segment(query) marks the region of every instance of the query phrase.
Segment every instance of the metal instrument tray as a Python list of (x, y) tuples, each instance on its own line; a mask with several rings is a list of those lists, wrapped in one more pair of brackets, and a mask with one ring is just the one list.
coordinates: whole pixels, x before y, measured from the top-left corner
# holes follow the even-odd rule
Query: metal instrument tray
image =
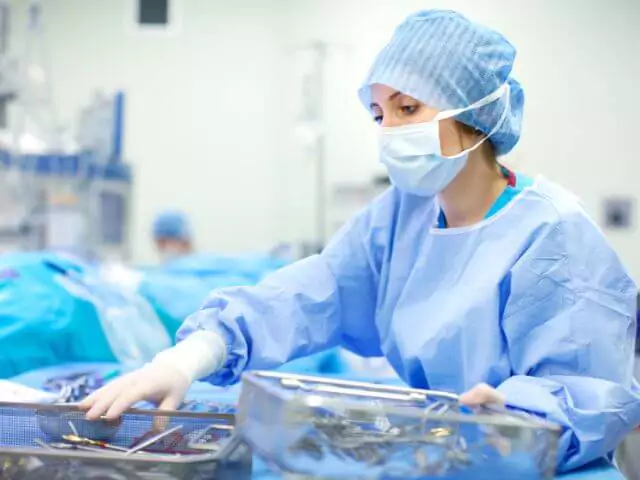
[(258, 455), (285, 472), (329, 478), (390, 478), (511, 479), (526, 480), (554, 478), (557, 444), (561, 428), (536, 416), (490, 408), (471, 410), (459, 404), (457, 395), (449, 393), (268, 372), (252, 372), (244, 375), (235, 431)]
[[(29, 480), (33, 479), (62, 480), (99, 478), (103, 479), (206, 480), (251, 478), (251, 455), (248, 449), (234, 440), (231, 432), (235, 420), (234, 415), (167, 411), (128, 410), (117, 422), (91, 422), (86, 420), (83, 412), (73, 405), (43, 405), (0, 402), (0, 477), (4, 480)], [(129, 454), (124, 453), (139, 438), (151, 431), (161, 431), (179, 427), (180, 434), (192, 438), (213, 424), (222, 432), (215, 437), (221, 448), (212, 450), (191, 451), (185, 454), (168, 451), (159, 453), (143, 451)], [(64, 438), (75, 433), (80, 437), (108, 443), (110, 449), (87, 445), (69, 445), (65, 449)], [(225, 447), (231, 443), (238, 448)]]

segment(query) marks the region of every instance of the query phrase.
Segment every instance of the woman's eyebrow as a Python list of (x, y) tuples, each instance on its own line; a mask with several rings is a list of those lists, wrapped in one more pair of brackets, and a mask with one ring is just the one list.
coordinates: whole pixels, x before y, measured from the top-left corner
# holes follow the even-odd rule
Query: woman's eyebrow
[[(399, 91), (396, 91), (388, 97), (387, 101), (391, 101), (395, 99), (397, 97), (403, 94)], [(377, 108), (375, 107), (380, 108), (378, 104), (374, 102), (370, 104), (370, 109)]]

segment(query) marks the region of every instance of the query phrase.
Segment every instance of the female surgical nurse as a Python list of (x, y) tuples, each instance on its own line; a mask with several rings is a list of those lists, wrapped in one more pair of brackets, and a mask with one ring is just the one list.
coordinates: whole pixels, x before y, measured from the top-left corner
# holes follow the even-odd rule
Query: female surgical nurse
[(379, 126), (380, 155), (394, 186), (343, 227), (320, 255), (312, 256), (275, 273), (256, 287), (214, 291), (202, 309), (187, 319), (178, 333), (178, 345), (158, 355), (150, 364), (107, 385), (83, 402), (89, 418), (118, 416), (129, 406), (143, 399), (155, 401), (162, 408), (177, 408), (192, 381), (203, 378), (217, 385), (233, 384), (246, 369), (271, 369), (294, 359), (341, 345), (365, 357), (385, 356), (400, 376), (411, 386), (463, 393), (461, 400), (468, 404), (503, 402), (543, 414), (564, 427), (558, 465), (561, 470), (571, 469), (612, 452), (627, 432), (640, 422), (640, 398), (632, 377), (635, 324), (636, 286), (598, 228), (590, 220), (575, 197), (553, 183), (512, 173), (498, 163), (519, 141), (523, 108), (523, 90), (511, 74), (516, 50), (501, 34), (471, 22), (455, 12), (428, 10), (413, 15), (403, 22), (375, 61), (358, 95)]

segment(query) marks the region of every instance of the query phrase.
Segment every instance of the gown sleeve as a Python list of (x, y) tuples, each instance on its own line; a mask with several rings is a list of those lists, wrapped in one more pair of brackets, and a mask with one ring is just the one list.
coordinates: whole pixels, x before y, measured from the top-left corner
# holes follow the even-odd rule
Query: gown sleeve
[(508, 283), (510, 292), (502, 318), (502, 328), (506, 338), (513, 376), (497, 388), (507, 396), (507, 402), (521, 408), (539, 412), (564, 428), (558, 451), (558, 467), (561, 472), (573, 469), (612, 452), (627, 433), (640, 423), (640, 403), (638, 386), (633, 379), (634, 346), (636, 327), (636, 286), (599, 230), (580, 211), (566, 215), (556, 224), (543, 227), (512, 270)]
[(205, 380), (217, 385), (236, 383), (244, 370), (276, 368), (290, 361), (326, 350), (336, 346), (343, 346), (363, 356), (381, 356), (380, 339), (374, 322), (377, 296), (378, 273), (375, 265), (376, 229), (372, 224), (379, 223), (380, 216), (386, 216), (394, 205), (393, 191), (389, 191), (353, 219), (338, 232), (322, 253), (299, 261), (272, 274), (256, 286), (229, 288), (212, 293), (201, 309), (187, 319), (177, 333), (177, 340), (181, 341), (195, 331), (204, 330), (218, 332), (226, 345), (226, 360), (223, 367)]

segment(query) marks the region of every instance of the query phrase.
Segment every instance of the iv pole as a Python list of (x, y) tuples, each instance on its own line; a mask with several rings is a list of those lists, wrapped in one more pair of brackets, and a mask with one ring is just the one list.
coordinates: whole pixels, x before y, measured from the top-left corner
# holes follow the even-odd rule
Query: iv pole
[(312, 242), (305, 250), (304, 255), (321, 252), (326, 240), (327, 229), (326, 158), (326, 132), (324, 115), (325, 75), (325, 69), (327, 53), (327, 45), (321, 42), (317, 42), (303, 49), (311, 55), (309, 66), (302, 79), (302, 107), (298, 125), (305, 131), (309, 141), (308, 151), (312, 154), (315, 166), (314, 172), (315, 200), (314, 238)]
[(317, 101), (316, 112), (318, 116), (317, 121), (319, 130), (316, 139), (316, 169), (315, 173), (316, 181), (316, 236), (315, 249), (318, 254), (324, 247), (327, 232), (326, 223), (327, 218), (326, 211), (327, 201), (326, 186), (326, 132), (324, 114), (324, 87), (325, 75), (326, 45), (319, 43), (313, 46), (316, 57), (316, 89)]
[[(4, 58), (8, 51), (8, 47), (10, 28), (10, 7), (8, 2), (9, 0), (0, 1), (0, 58)], [(7, 126), (7, 106), (14, 94), (9, 93), (0, 96), (0, 128), (5, 129)]]

